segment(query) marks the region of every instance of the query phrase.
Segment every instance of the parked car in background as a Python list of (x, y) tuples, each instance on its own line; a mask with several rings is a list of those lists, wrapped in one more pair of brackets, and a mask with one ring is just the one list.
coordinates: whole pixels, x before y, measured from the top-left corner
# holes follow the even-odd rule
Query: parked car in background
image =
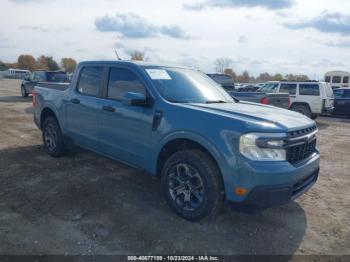
[[(226, 75), (219, 74), (215, 74), (215, 77), (209, 74), (208, 76), (212, 78), (216, 82), (222, 86), (231, 96), (237, 99), (244, 101), (259, 103), (275, 106), (287, 109), (289, 108), (289, 102), (290, 102), (288, 93), (283, 94), (279, 93), (271, 92), (253, 92), (248, 89), (254, 90), (252, 85), (244, 84), (237, 85), (236, 88), (227, 88), (227, 86), (234, 87), (233, 81), (231, 77), (228, 79), (223, 77)], [(226, 79), (223, 82), (222, 79)], [(221, 75), (222, 77), (218, 77)], [(231, 85), (228, 84), (231, 83)], [(258, 89), (258, 87), (255, 88)]]
[(291, 111), (255, 103), (236, 101), (222, 88), (204, 74), (196, 70), (137, 62), (119, 61), (80, 62), (71, 82), (67, 88), (47, 88), (39, 83), (33, 93), (34, 121), (42, 131), (44, 149), (50, 155), (55, 157), (63, 155), (67, 146), (78, 145), (141, 169), (152, 175), (160, 177), (164, 196), (171, 208), (180, 216), (191, 221), (195, 221), (212, 216), (219, 211), (225, 200), (237, 206), (258, 209), (284, 204), (297, 198), (311, 188), (318, 178), (320, 155), (316, 147), (316, 138), (317, 128), (313, 120)]
[(290, 109), (300, 113), (314, 119), (319, 115), (325, 113), (331, 113), (334, 108), (334, 97), (332, 89), (329, 84), (324, 82), (310, 81), (299, 82), (295, 81), (282, 81), (280, 82), (269, 82), (263, 87), (258, 90), (261, 91), (266, 92), (285, 93), (289, 93), (290, 97)]
[(325, 74), (325, 82), (330, 83), (330, 84), (332, 88), (333, 89), (345, 87), (350, 87), (350, 72), (342, 71), (330, 71)]
[(236, 87), (236, 91), (241, 92), (253, 92), (257, 91), (260, 87), (260, 86), (253, 84), (241, 84), (237, 89)]
[(60, 71), (34, 71), (32, 74), (24, 79), (21, 84), (21, 93), (22, 97), (26, 97), (30, 94), (31, 94), (34, 88), (34, 86), (40, 82), (55, 83), (61, 83), (68, 82), (68, 78), (66, 72)]
[(234, 91), (235, 89), (235, 84), (231, 76), (226, 74), (223, 74), (218, 73), (214, 74), (206, 74), (216, 82), (220, 84), (225, 90), (230, 91)]
[(332, 112), (336, 115), (345, 115), (350, 117), (350, 88), (340, 88), (333, 91), (335, 99), (334, 106), (334, 112)]

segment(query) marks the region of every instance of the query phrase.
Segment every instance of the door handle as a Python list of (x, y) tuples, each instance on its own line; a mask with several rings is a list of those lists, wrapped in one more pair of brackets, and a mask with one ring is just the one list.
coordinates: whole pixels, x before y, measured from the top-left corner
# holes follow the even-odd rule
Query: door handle
[(73, 104), (79, 104), (80, 102), (80, 100), (76, 98), (74, 98), (70, 100)]
[(111, 106), (104, 106), (101, 108), (105, 111), (111, 112), (115, 112), (115, 108)]

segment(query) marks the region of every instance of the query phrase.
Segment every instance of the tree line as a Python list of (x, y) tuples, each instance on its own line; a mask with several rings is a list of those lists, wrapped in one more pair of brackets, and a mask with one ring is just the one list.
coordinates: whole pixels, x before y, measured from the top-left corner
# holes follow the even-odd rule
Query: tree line
[(230, 75), (234, 82), (243, 83), (256, 82), (279, 81), (285, 80), (292, 81), (305, 81), (310, 80), (308, 76), (303, 74), (297, 75), (291, 74), (283, 75), (279, 73), (273, 75), (266, 72), (262, 73), (257, 77), (251, 76), (247, 70), (244, 70), (242, 74), (236, 74), (236, 72), (232, 69), (231, 64), (232, 64), (232, 60), (228, 58), (219, 58), (215, 60), (214, 65), (215, 70), (219, 73)]
[[(67, 72), (72, 73), (75, 69), (78, 63), (72, 58), (62, 58), (59, 64), (54, 60), (52, 56), (48, 56), (42, 55), (35, 59), (32, 55), (27, 54), (23, 54), (18, 57), (17, 62), (11, 63), (7, 63), (0, 61), (0, 71), (6, 70), (10, 68), (15, 68), (29, 70), (31, 71), (36, 70), (45, 70), (54, 71), (62, 69)], [(219, 58), (215, 60), (214, 65), (216, 72), (226, 74), (232, 77), (233, 81), (238, 83), (259, 82), (276, 81), (287, 80), (302, 81), (309, 80), (308, 76), (303, 74), (297, 75), (290, 74), (286, 75), (283, 75), (279, 73), (275, 74), (270, 74), (266, 72), (262, 73), (257, 77), (251, 76), (247, 70), (245, 70), (240, 74), (236, 73), (231, 66), (232, 64), (232, 60), (228, 58)], [(130, 59), (139, 61), (146, 60), (146, 56), (144, 52), (135, 51), (130, 54)]]
[(75, 69), (78, 63), (72, 58), (62, 58), (60, 63), (54, 60), (52, 56), (48, 56), (42, 55), (35, 59), (34, 56), (27, 54), (23, 54), (18, 57), (17, 61), (12, 63), (8, 63), (0, 61), (0, 72), (11, 68), (28, 70), (32, 71), (37, 70), (44, 70), (51, 71), (64, 70), (69, 73), (72, 73)]

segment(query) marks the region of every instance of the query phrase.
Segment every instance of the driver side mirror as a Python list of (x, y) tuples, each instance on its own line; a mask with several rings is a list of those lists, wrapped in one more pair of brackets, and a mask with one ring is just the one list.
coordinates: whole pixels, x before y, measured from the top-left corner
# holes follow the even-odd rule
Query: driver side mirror
[(149, 102), (144, 94), (133, 92), (126, 92), (122, 100), (122, 104), (124, 105), (135, 106), (139, 106), (146, 107), (150, 105), (150, 102)]

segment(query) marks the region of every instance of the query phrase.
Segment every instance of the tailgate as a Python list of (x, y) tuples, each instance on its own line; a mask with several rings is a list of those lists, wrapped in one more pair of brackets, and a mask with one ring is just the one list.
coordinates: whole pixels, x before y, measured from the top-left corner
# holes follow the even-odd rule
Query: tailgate
[(267, 93), (268, 104), (274, 106), (287, 109), (289, 108), (289, 94), (287, 93)]

